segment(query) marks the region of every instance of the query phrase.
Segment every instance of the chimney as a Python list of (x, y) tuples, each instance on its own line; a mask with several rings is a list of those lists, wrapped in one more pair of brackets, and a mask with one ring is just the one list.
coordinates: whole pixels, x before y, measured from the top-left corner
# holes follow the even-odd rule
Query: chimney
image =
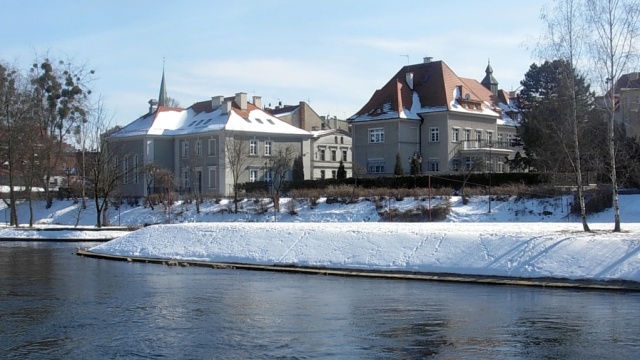
[(432, 62), (433, 58), (433, 57), (428, 56), (423, 58), (424, 63), (428, 63)]
[(299, 114), (300, 122), (299, 127), (302, 129), (306, 130), (306, 104), (304, 101), (300, 101), (299, 104), (300, 109), (299, 110)]
[(149, 114), (151, 114), (157, 110), (158, 106), (158, 101), (155, 99), (151, 99), (148, 101), (149, 107)]
[(253, 105), (259, 108), (262, 108), (261, 96), (253, 96)]
[(240, 109), (241, 110), (246, 110), (247, 108), (247, 94), (242, 92), (238, 92), (240, 93), (236, 93), (235, 97), (235, 101), (238, 106)]
[(409, 87), (409, 89), (413, 90), (414, 84), (414, 73), (412, 72), (407, 72), (406, 75), (406, 81)]
[(229, 114), (231, 111), (232, 105), (232, 101), (228, 100), (230, 101), (225, 101), (222, 106), (222, 114)]
[(215, 96), (211, 98), (212, 103), (212, 108), (214, 108), (214, 109), (220, 106), (221, 106), (224, 101), (224, 96)]

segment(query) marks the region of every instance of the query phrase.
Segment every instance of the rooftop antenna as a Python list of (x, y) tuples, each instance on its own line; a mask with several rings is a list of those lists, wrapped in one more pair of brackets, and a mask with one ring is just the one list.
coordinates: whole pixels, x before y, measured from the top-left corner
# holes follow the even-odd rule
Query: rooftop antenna
[(406, 57), (407, 59), (407, 64), (409, 64), (410, 58), (411, 57), (407, 54), (408, 55), (401, 55), (399, 56)]

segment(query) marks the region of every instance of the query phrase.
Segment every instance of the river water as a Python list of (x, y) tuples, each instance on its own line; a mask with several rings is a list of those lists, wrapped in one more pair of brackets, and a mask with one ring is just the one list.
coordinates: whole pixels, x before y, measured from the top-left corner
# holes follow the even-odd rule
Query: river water
[(423, 358), (446, 359), (631, 359), (640, 354), (640, 293), (595, 291), (340, 277), (192, 267), (174, 267), (93, 259), (75, 256), (75, 247), (88, 247), (92, 244), (0, 242), (0, 353), (2, 358), (29, 359), (165, 358), (172, 359), (298, 359), (321, 358), (361, 359), (408, 359)]

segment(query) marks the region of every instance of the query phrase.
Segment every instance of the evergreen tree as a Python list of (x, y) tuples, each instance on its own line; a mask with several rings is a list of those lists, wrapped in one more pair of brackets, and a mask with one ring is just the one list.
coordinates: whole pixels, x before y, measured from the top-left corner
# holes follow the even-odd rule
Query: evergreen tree
[(302, 156), (299, 156), (294, 159), (292, 169), (292, 181), (295, 182), (300, 182), (304, 181), (304, 169)]
[(396, 155), (396, 162), (394, 170), (394, 175), (403, 175), (404, 173), (404, 172), (400, 155), (399, 151)]
[(341, 160), (337, 171), (336, 178), (339, 179), (346, 179), (346, 170), (343, 161)]

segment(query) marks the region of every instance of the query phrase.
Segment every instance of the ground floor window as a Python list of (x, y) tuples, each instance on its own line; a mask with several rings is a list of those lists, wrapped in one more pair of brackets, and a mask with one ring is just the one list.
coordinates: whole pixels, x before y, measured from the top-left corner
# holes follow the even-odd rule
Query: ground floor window
[(430, 172), (439, 172), (440, 170), (439, 165), (439, 161), (436, 159), (430, 159), (428, 162), (428, 168)]
[(368, 168), (368, 173), (372, 174), (376, 174), (385, 173), (385, 162), (383, 161), (369, 161), (368, 163), (367, 170)]
[(217, 188), (217, 169), (215, 168), (210, 168), (209, 171), (209, 186), (207, 186), (211, 189), (213, 189)]
[(250, 182), (256, 182), (258, 179), (258, 170), (256, 169), (250, 169), (249, 174)]

